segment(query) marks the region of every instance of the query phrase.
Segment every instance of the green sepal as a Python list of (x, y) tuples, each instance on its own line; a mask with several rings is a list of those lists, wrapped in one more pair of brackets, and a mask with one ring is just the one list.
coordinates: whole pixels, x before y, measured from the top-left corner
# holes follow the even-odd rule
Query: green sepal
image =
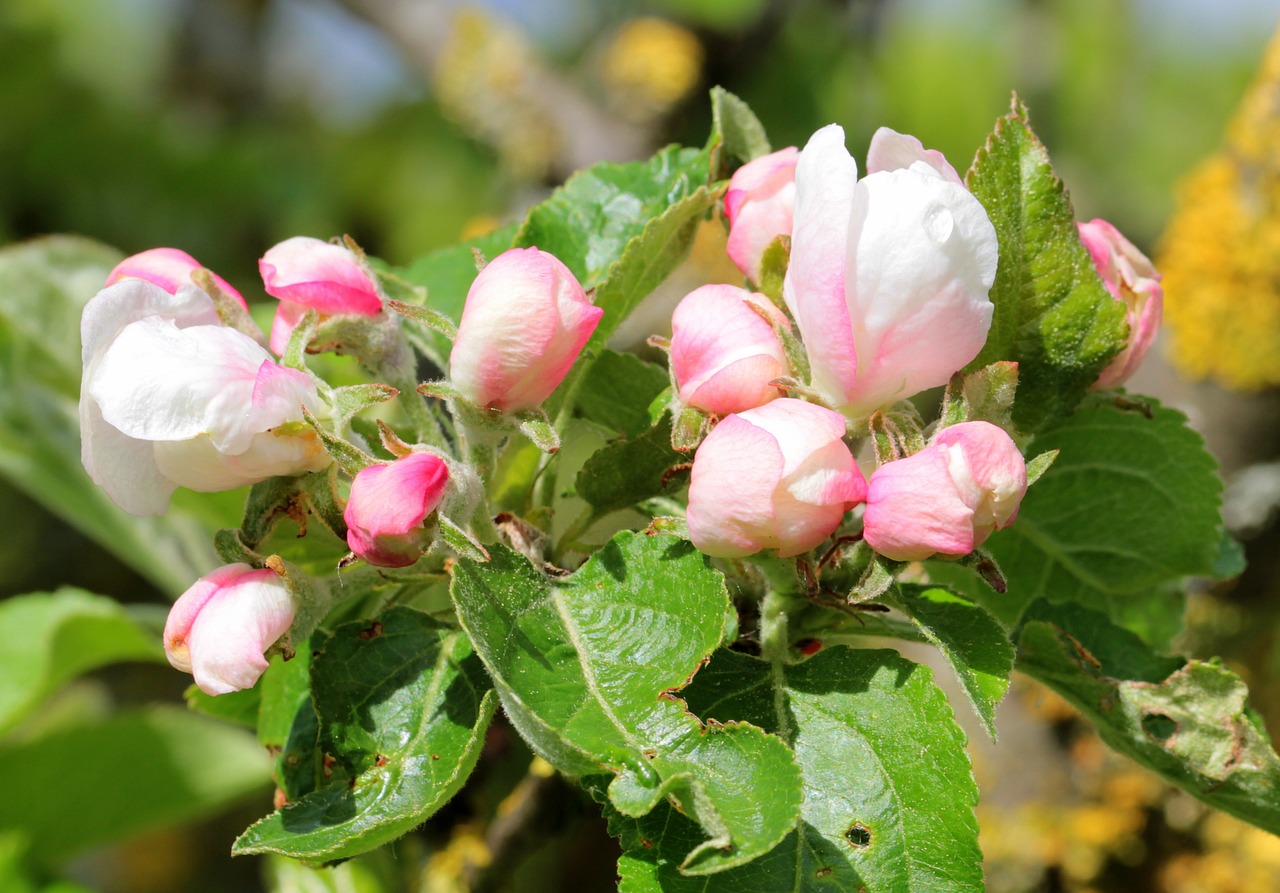
[(330, 402), (333, 409), (333, 417), (334, 427), (338, 430), (344, 430), (355, 415), (366, 409), (393, 400), (399, 393), (398, 389), (389, 385), (378, 383), (367, 383), (340, 387), (332, 390), (330, 397)]
[(203, 267), (191, 272), (192, 281), (208, 294), (213, 301), (216, 312), (223, 325), (249, 337), (261, 346), (266, 347), (266, 342), (261, 331), (246, 308), (236, 299), (227, 293), (218, 285), (211, 272)]
[(305, 358), (307, 349), (317, 332), (320, 320), (320, 314), (314, 309), (309, 309), (291, 332), (286, 348), (281, 357), (281, 365), (310, 374)]
[[(780, 235), (770, 242), (761, 256), (760, 269), (760, 281), (756, 284), (760, 291), (781, 311), (787, 312), (783, 292), (786, 273), (789, 266), (791, 247), (791, 239), (789, 235)], [(802, 353), (804, 359), (802, 363), (797, 364), (788, 345), (788, 356), (792, 361), (792, 367), (800, 378), (808, 380), (809, 375), (807, 355)]]
[(513, 413), (512, 417), (521, 433), (538, 447), (544, 453), (552, 454), (559, 451), (561, 444), (560, 438), (547, 415), (542, 409), (536, 408)]
[(696, 449), (705, 437), (710, 425), (710, 419), (706, 413), (693, 407), (679, 407), (671, 424), (670, 439), (671, 449), (679, 453), (687, 453)]
[(446, 315), (433, 309), (415, 304), (411, 304), (396, 300), (388, 301), (388, 307), (405, 318), (421, 325), (441, 335), (450, 342), (455, 341), (457, 334), (457, 325)]
[(1027, 485), (1033, 485), (1051, 467), (1060, 454), (1060, 450), (1054, 449), (1039, 454), (1026, 463)]
[(377, 462), (374, 458), (343, 439), (330, 432), (308, 411), (304, 409), (304, 419), (316, 433), (332, 459), (343, 471), (353, 477), (366, 467)]

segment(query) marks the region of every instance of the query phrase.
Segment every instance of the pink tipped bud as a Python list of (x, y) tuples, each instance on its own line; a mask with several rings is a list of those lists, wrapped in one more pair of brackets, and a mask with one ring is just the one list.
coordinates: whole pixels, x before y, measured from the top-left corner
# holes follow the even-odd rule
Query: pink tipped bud
[(403, 567), (415, 563), (431, 540), (423, 524), (443, 498), (449, 479), (448, 469), (444, 461), (432, 453), (412, 453), (389, 464), (371, 465), (360, 471), (353, 480), (344, 518), (348, 527), (347, 542), (353, 552), (368, 563), (384, 567)]
[(714, 415), (726, 415), (760, 406), (781, 395), (769, 382), (790, 373), (784, 350), (772, 326), (753, 306), (758, 307), (779, 325), (790, 328), (785, 316), (770, 304), (753, 300), (750, 291), (730, 285), (705, 285), (693, 291), (682, 300), (673, 314), (670, 362), (679, 390), (679, 399), (684, 404)]
[(1156, 338), (1162, 318), (1163, 291), (1160, 283), (1161, 277), (1148, 258), (1106, 220), (1096, 219), (1078, 225), (1081, 238), (1089, 252), (1100, 276), (1113, 298), (1124, 303), (1129, 332), (1127, 345), (1102, 372), (1092, 388), (1100, 390), (1119, 387), (1135, 372)]
[(281, 302), (271, 331), (270, 346), (277, 354), (283, 353), (293, 329), (308, 309), (314, 309), (324, 316), (343, 314), (375, 317), (381, 310), (382, 302), (376, 285), (362, 266), (357, 256), (348, 248), (308, 237), (293, 237), (270, 248), (259, 261), (259, 268), (267, 293)]
[(594, 305), (570, 270), (553, 255), (535, 248), (514, 249), (497, 256), (479, 273), (469, 290), (450, 359), (452, 385), (476, 405), (508, 413), (538, 407), (560, 384), (595, 329), (604, 311)]
[(1016, 445), (1001, 428), (983, 421), (961, 423), (941, 430), (931, 445), (909, 457), (884, 464), (870, 478), (864, 522), (864, 537), (871, 547), (888, 558), (905, 561), (920, 560), (934, 556), (959, 557), (972, 552), (996, 530), (1012, 525), (1027, 487), (1025, 462)]
[(225, 565), (200, 579), (176, 601), (170, 612), (163, 636), (165, 650), (171, 665), (180, 670), (192, 673), (199, 688), (210, 696), (251, 688), (268, 665), (264, 654), (291, 626), (295, 612), (294, 600), (280, 577), (270, 569), (255, 570), (244, 563)]
[(696, 452), (689, 491), (687, 520), (691, 538), (697, 549), (715, 557), (741, 557), (766, 549), (776, 549), (783, 558), (811, 550), (834, 532), (847, 510), (865, 499), (866, 481), (844, 441), (845, 420), (836, 412), (792, 398), (782, 398), (757, 408), (726, 417), (714, 428)]
[(768, 246), (779, 236), (791, 234), (795, 200), (795, 171), (799, 153), (797, 147), (790, 147), (756, 159), (739, 168), (731, 178), (725, 200), (725, 213), (731, 227), (726, 250), (733, 263), (753, 282), (759, 282), (761, 259)]
[[(176, 248), (153, 248), (128, 257), (115, 266), (107, 278), (106, 285), (111, 285), (125, 278), (143, 279), (159, 286), (171, 295), (176, 294), (180, 287), (193, 282), (190, 274), (203, 267), (190, 255)], [(213, 280), (222, 291), (236, 300), (247, 309), (247, 304), (239, 292), (223, 279), (210, 271)]]

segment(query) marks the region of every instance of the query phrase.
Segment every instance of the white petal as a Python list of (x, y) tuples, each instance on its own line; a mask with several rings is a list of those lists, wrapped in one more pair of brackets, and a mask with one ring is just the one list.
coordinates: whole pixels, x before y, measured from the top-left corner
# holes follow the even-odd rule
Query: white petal
[(80, 405), (81, 445), (82, 462), (91, 479), (100, 486), (115, 503), (126, 512), (139, 516), (160, 514), (166, 511), (176, 485), (162, 474), (157, 464), (151, 443), (130, 438), (113, 427), (103, 419), (96, 402), (83, 398)]

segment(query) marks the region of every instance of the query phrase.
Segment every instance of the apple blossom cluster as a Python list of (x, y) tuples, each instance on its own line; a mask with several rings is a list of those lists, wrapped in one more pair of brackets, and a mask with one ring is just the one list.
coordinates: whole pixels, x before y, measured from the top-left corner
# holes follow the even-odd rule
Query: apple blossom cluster
[[(762, 285), (769, 251), (789, 252), (779, 308), (760, 293), (727, 285), (706, 285), (687, 295), (674, 312), (669, 354), (678, 405), (705, 415), (713, 429), (697, 449), (692, 466), (687, 515), (690, 538), (712, 557), (739, 558), (770, 548), (783, 558), (807, 552), (837, 532), (849, 511), (863, 504), (861, 536), (880, 556), (897, 561), (963, 557), (1015, 520), (1028, 481), (1025, 460), (1010, 433), (985, 420), (936, 427), (923, 449), (883, 459), (867, 481), (846, 442), (846, 432), (866, 433), (878, 414), (924, 390), (946, 384), (981, 353), (995, 310), (988, 296), (998, 265), (998, 239), (985, 210), (943, 155), (909, 136), (881, 127), (869, 145), (866, 176), (860, 178), (839, 126), (831, 125), (816, 132), (802, 151), (789, 148), (749, 161), (732, 176), (725, 199), (729, 257), (751, 282)], [(1114, 389), (1133, 373), (1158, 329), (1162, 297), (1157, 274), (1145, 257), (1104, 220), (1079, 225), (1082, 239), (1112, 297), (1126, 305), (1131, 339), (1093, 386)], [(805, 370), (789, 364), (787, 343), (799, 334)]]
[[(279, 300), (269, 340), (252, 324), (243, 295), (184, 252), (172, 248), (152, 249), (121, 261), (83, 313), (82, 461), (89, 474), (123, 510), (139, 515), (163, 513), (178, 487), (207, 492), (233, 489), (273, 478), (323, 471), (334, 462), (325, 444), (326, 425), (336, 430), (334, 390), (303, 367), (286, 364), (291, 338), (309, 315), (320, 322), (394, 326), (377, 274), (349, 246), (296, 236), (268, 250), (259, 263), (265, 293)], [(502, 415), (538, 407), (566, 375), (602, 315), (566, 266), (548, 253), (533, 248), (509, 250), (485, 266), (472, 284), (450, 358), (451, 386), (476, 414)], [(298, 594), (278, 570), (232, 563), (199, 580), (174, 606), (164, 638), (172, 665), (192, 673), (201, 689), (213, 695), (252, 686), (267, 664), (264, 656), (294, 623)], [(351, 557), (385, 569), (407, 567), (434, 547), (440, 510), (452, 502), (474, 501), (474, 494), (456, 492), (469, 484), (469, 470), (432, 445), (407, 446), (398, 442), (392, 460), (373, 459), (351, 476), (342, 516)]]
[[(837, 125), (815, 132), (802, 152), (792, 147), (748, 162), (730, 180), (725, 197), (729, 256), (753, 286), (780, 277), (778, 295), (727, 284), (704, 285), (687, 295), (674, 312), (669, 350), (673, 411), (701, 419), (689, 484), (686, 520), (690, 540), (709, 557), (740, 558), (771, 549), (784, 559), (813, 551), (846, 525), (887, 560), (964, 557), (1016, 518), (1027, 484), (1026, 464), (1011, 434), (989, 421), (961, 420), (916, 432), (915, 448), (861, 457), (858, 446), (898, 402), (947, 383), (980, 353), (991, 325), (998, 238), (985, 210), (941, 154), (883, 127), (873, 138), (862, 178)], [(387, 298), (387, 281), (353, 245), (295, 236), (267, 250), (259, 262), (264, 292), (278, 301), (268, 338), (256, 327), (242, 294), (181, 250), (154, 248), (120, 262), (83, 314), (82, 460), (89, 474), (124, 511), (139, 515), (164, 513), (176, 489), (226, 491), (275, 478), (323, 473), (336, 483), (333, 528), (351, 550), (341, 567), (360, 561), (383, 569), (406, 568), (448, 543), (455, 552), (492, 534), (476, 450), (547, 419), (540, 409), (575, 364), (604, 314), (562, 260), (535, 247), (509, 249), (479, 268), (452, 337), (446, 381), (421, 385), (422, 393), (445, 399), (449, 412), (435, 437), (422, 427), (408, 444), (383, 424), (381, 453), (350, 428), (351, 415), (403, 390), (404, 376), (355, 409), (302, 361), (304, 351), (349, 350), (377, 377), (392, 366), (377, 351), (409, 348), (400, 325), (414, 310)], [(287, 642), (310, 593), (276, 560), (222, 566), (194, 584), (174, 605), (164, 637), (168, 659), (211, 695), (253, 686), (278, 642)], [(1144, 257), (1104, 220), (1079, 227), (1110, 293), (1127, 307), (1132, 342), (1095, 385), (1114, 388), (1132, 372), (1149, 346), (1160, 318), (1160, 279)], [(413, 391), (398, 398), (426, 406)]]

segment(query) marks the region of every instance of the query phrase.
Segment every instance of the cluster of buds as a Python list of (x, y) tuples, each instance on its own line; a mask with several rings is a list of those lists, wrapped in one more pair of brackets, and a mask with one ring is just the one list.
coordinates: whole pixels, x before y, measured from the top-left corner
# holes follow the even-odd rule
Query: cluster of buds
[[(673, 314), (670, 362), (679, 407), (703, 413), (712, 428), (694, 454), (687, 516), (690, 538), (707, 555), (740, 558), (770, 548), (785, 558), (814, 548), (840, 529), (848, 512), (865, 502), (861, 535), (879, 555), (902, 561), (966, 556), (1015, 518), (1027, 485), (1026, 464), (1010, 433), (985, 421), (964, 422), (917, 435), (917, 452), (885, 457), (866, 481), (846, 441), (848, 433), (866, 433), (875, 415), (924, 390), (943, 385), (981, 353), (995, 309), (988, 296), (998, 265), (998, 239), (985, 210), (940, 152), (926, 149), (916, 138), (881, 127), (870, 143), (865, 177), (846, 149), (842, 129), (833, 124), (816, 132), (801, 152), (792, 147), (750, 161), (733, 174), (725, 200), (729, 256), (753, 285), (761, 286), (768, 251), (788, 258), (781, 291), (786, 314), (761, 294), (732, 286), (705, 286), (688, 295)], [(1133, 372), (1152, 341), (1160, 318), (1159, 277), (1144, 257), (1106, 221), (1092, 221), (1079, 229), (1108, 290), (1128, 308), (1130, 344), (1101, 375), (1094, 388), (1115, 388)], [(803, 344), (798, 351), (787, 348), (796, 333)], [(804, 368), (787, 360), (799, 353)]]
[[(149, 250), (120, 262), (83, 314), (82, 457), (88, 473), (123, 510), (139, 515), (163, 513), (178, 486), (208, 492), (238, 488), (271, 478), (320, 472), (335, 462), (327, 444), (345, 423), (331, 389), (287, 353), (335, 346), (301, 344), (295, 332), (305, 319), (363, 344), (371, 326), (399, 332), (380, 278), (353, 246), (297, 236), (270, 248), (258, 262), (265, 292), (279, 301), (269, 339), (254, 325), (242, 294), (188, 255), (171, 247)], [(567, 266), (546, 252), (533, 248), (508, 250), (481, 269), (470, 290), (450, 358), (449, 389), (457, 411), (499, 425), (511, 414), (534, 411), (557, 388), (602, 316)], [(164, 637), (172, 665), (192, 673), (200, 689), (215, 695), (252, 686), (267, 666), (266, 654), (290, 633), (304, 595), (275, 562), (257, 568), (241, 563), (221, 567), (194, 584), (175, 604)], [(342, 516), (350, 555), (343, 564), (358, 560), (383, 568), (407, 568), (436, 546), (438, 530), (450, 505), (472, 506), (476, 498), (466, 490), (475, 474), (432, 444), (407, 445), (390, 436), (391, 461), (366, 455), (351, 478)]]

